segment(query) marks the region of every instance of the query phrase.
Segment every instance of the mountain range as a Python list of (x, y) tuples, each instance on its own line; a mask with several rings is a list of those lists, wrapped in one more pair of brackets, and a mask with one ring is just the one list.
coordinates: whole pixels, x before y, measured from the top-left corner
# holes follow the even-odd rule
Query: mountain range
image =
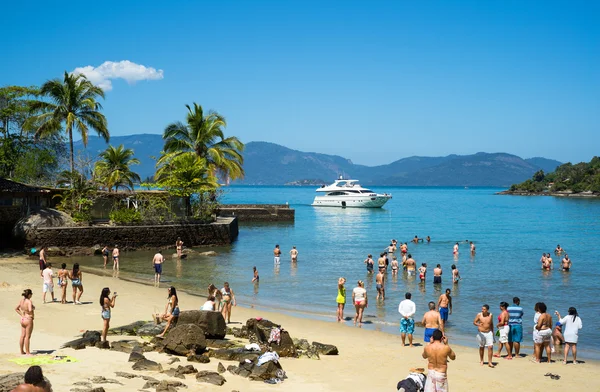
[[(486, 153), (482, 152), (470, 155), (450, 155), (442, 157), (430, 157), (414, 156), (400, 159), (385, 165), (369, 166), (353, 164), (351, 160), (339, 156), (293, 150), (277, 144), (265, 142), (248, 142), (243, 154), (245, 175), (244, 180), (237, 180), (232, 184), (257, 185), (282, 185), (290, 183), (330, 183), (341, 175), (357, 179), (364, 185), (417, 186), (491, 186), (506, 187), (530, 178), (537, 171), (552, 172), (561, 162), (540, 157), (524, 159), (508, 153)], [(156, 159), (160, 154), (163, 144), (162, 135), (148, 134), (111, 137), (110, 143), (115, 146), (122, 144), (127, 148), (133, 149), (141, 164), (132, 168), (144, 179), (154, 174)], [(89, 136), (87, 148), (78, 140), (74, 145), (76, 153), (93, 159), (108, 146), (102, 138)]]

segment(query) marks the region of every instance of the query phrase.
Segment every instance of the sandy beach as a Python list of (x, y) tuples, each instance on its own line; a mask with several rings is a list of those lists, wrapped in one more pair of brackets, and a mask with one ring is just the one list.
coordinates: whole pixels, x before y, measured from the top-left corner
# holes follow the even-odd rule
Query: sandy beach
[[(20, 332), (19, 319), (14, 310), (23, 289), (30, 288), (34, 291), (35, 323), (31, 344), (31, 350), (52, 351), (52, 355), (68, 355), (75, 358), (77, 362), (43, 365), (44, 372), (53, 385), (54, 391), (67, 391), (74, 387), (73, 383), (95, 376), (103, 376), (120, 381), (124, 385), (102, 384), (106, 391), (132, 391), (141, 389), (145, 381), (140, 378), (127, 379), (114, 376), (116, 371), (145, 374), (160, 380), (173, 379), (161, 373), (132, 371), (126, 353), (90, 348), (83, 350), (59, 349), (63, 343), (73, 339), (86, 330), (99, 330), (102, 325), (98, 300), (101, 289), (106, 286), (119, 293), (111, 322), (111, 328), (140, 320), (150, 320), (153, 312), (163, 311), (166, 299), (166, 289), (90, 274), (84, 268), (82, 305), (52, 303), (42, 304), (42, 283), (36, 261), (22, 256), (0, 260), (0, 315), (0, 327), (3, 332), (3, 343), (0, 349), (0, 374), (24, 372), (28, 367), (9, 361), (19, 357), (18, 342)], [(233, 309), (232, 326), (240, 327), (251, 317), (262, 317), (283, 325), (292, 337), (336, 345), (341, 353), (336, 356), (321, 356), (321, 360), (282, 358), (281, 363), (289, 378), (279, 385), (272, 386), (228, 373), (223, 374), (228, 381), (221, 387), (198, 383), (191, 374), (183, 382), (188, 386), (187, 390), (263, 391), (269, 388), (276, 388), (282, 391), (395, 391), (397, 382), (406, 377), (411, 367), (427, 367), (421, 356), (423, 347), (401, 347), (400, 336), (357, 328), (346, 324), (299, 318), (250, 308), (251, 304), (241, 304)], [(512, 360), (496, 359), (497, 368), (480, 367), (477, 349), (454, 345), (450, 335), (450, 344), (458, 358), (449, 364), (449, 385), (453, 391), (545, 391), (558, 388), (580, 391), (600, 391), (599, 363), (581, 358), (586, 363), (563, 365), (560, 361), (550, 364), (535, 364), (529, 361), (531, 350), (524, 350), (528, 357)], [(205, 298), (179, 293), (181, 310), (199, 309)], [(150, 351), (146, 357), (162, 364), (164, 369), (187, 364), (186, 358), (172, 366), (167, 364), (169, 356)], [(216, 371), (219, 360), (212, 359), (208, 364), (191, 363), (199, 370)], [(421, 344), (423, 329), (417, 327), (414, 340)], [(548, 372), (561, 375), (559, 381), (543, 376)], [(353, 316), (354, 308), (348, 305), (344, 316)], [(109, 336), (109, 340), (120, 340), (126, 337)], [(422, 317), (423, 309), (417, 310), (417, 318)], [(70, 284), (66, 296), (70, 300)], [(557, 354), (554, 358), (559, 360), (563, 357)], [(225, 366), (234, 363), (222, 361)], [(332, 314), (336, 305), (332, 302)]]

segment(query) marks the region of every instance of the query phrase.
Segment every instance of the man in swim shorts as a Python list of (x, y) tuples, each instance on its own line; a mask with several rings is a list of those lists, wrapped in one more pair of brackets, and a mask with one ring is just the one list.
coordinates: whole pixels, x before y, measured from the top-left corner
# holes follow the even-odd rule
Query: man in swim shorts
[(416, 272), (416, 263), (412, 257), (411, 253), (410, 255), (409, 253), (407, 256), (407, 259), (405, 263), (406, 269), (408, 276), (415, 276)]
[(381, 296), (382, 301), (383, 300), (385, 299), (385, 290), (384, 286), (385, 282), (385, 276), (382, 269), (381, 268), (376, 276), (376, 281), (377, 295), (376, 299), (378, 300)]
[(522, 307), (520, 307), (520, 299), (517, 297), (513, 297), (513, 305), (508, 307), (507, 310), (509, 314), (509, 319), (508, 323), (509, 327), (509, 333), (508, 337), (509, 349), (508, 357), (512, 357), (513, 346), (514, 347), (515, 353), (515, 357), (519, 359), (520, 349), (520, 344), (522, 341), (523, 334), (522, 329), (522, 320), (524, 312)]
[(278, 244), (276, 244), (274, 250), (273, 249), (274, 259), (274, 264), (276, 264), (276, 265), (280, 264), (280, 259), (281, 251)]
[(452, 313), (452, 304), (451, 291), (448, 287), (443, 295), (441, 295), (438, 300), (438, 307), (440, 315), (442, 322), (442, 330), (444, 330), (445, 324), (448, 319), (448, 315)]
[(565, 254), (565, 256), (562, 261), (562, 267), (563, 271), (567, 272), (571, 270), (570, 269), (572, 265), (571, 260), (568, 255), (569, 254)]
[(478, 333), (476, 337), (479, 347), (480, 365), (484, 365), (483, 359), (486, 346), (488, 350), (488, 366), (492, 368), (494, 367), (493, 360), (492, 362), (494, 339), (493, 322), (493, 317), (489, 310), (489, 305), (483, 304), (481, 313), (478, 313), (473, 322), (473, 323), (478, 329)]
[(435, 330), (432, 334), (432, 343), (424, 347), (422, 357), (428, 360), (428, 373), (424, 391), (427, 392), (448, 392), (449, 388), (447, 378), (448, 358), (455, 361), (456, 355), (449, 346), (447, 336), (446, 338), (440, 330)]
[(402, 317), (400, 321), (400, 328), (402, 343), (403, 346), (405, 346), (405, 341), (406, 335), (408, 335), (409, 343), (410, 347), (413, 347), (414, 320), (413, 318), (416, 311), (416, 307), (415, 303), (411, 299), (412, 294), (408, 291), (405, 295), (405, 300), (400, 302), (398, 310)]
[(153, 265), (155, 272), (155, 284), (159, 284), (160, 283), (160, 279), (162, 272), (162, 263), (164, 262), (164, 258), (160, 250), (154, 255), (153, 260)]
[(435, 304), (432, 300), (428, 305), (429, 309), (424, 315), (422, 320), (422, 324), (425, 328), (424, 337), (424, 343), (430, 343), (433, 332), (437, 329), (441, 329), (442, 324), (439, 312), (435, 311)]
[(297, 262), (298, 253), (298, 249), (297, 251), (296, 246), (293, 246), (292, 250), (290, 250), (291, 262)]
[(117, 245), (116, 244), (112, 252), (113, 262), (113, 270), (119, 270), (119, 259), (120, 253)]
[(433, 274), (434, 273), (433, 283), (436, 284), (441, 284), (442, 282), (441, 275), (442, 277), (442, 269), (440, 264), (436, 264), (438, 265), (434, 268)]
[(47, 265), (45, 254), (45, 246), (42, 246), (39, 253), (39, 261), (40, 275), (42, 278), (42, 272), (46, 269)]

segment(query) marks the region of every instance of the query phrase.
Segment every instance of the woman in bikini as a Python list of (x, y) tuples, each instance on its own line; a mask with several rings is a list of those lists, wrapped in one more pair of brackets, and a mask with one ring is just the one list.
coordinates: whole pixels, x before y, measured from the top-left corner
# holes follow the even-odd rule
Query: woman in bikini
[(30, 356), (30, 341), (33, 329), (34, 312), (35, 306), (33, 305), (31, 300), (32, 296), (32, 291), (29, 289), (25, 289), (22, 294), (23, 297), (20, 301), (15, 310), (21, 317), (20, 325), (21, 324), (20, 349), (21, 354)]
[(178, 300), (177, 293), (175, 287), (171, 286), (168, 290), (168, 301), (165, 309), (165, 313), (161, 315), (157, 315), (157, 319), (167, 321), (167, 325), (162, 333), (156, 336), (157, 337), (162, 338), (172, 324), (173, 320), (179, 318), (180, 310), (178, 304)]
[(182, 254), (183, 246), (183, 242), (180, 237), (178, 237), (176, 243), (177, 258), (181, 258)]
[(106, 338), (110, 323), (111, 315), (111, 308), (114, 308), (117, 294), (115, 293), (111, 300), (110, 295), (110, 290), (107, 286), (102, 290), (99, 302), (101, 306), (101, 315), (103, 322), (103, 327), (101, 337), (101, 342), (106, 342)]
[(542, 302), (537, 304), (536, 303), (539, 314), (534, 333), (534, 354), (535, 358), (532, 359), (533, 362), (540, 363), (545, 348), (548, 360), (548, 363), (551, 363), (551, 350), (550, 345), (552, 334), (552, 328), (553, 324), (551, 315), (546, 312), (547, 310), (546, 304)]
[(499, 332), (498, 348), (498, 352), (493, 356), (499, 358), (501, 357), (502, 348), (505, 347), (508, 355), (507, 355), (506, 359), (512, 359), (511, 352), (509, 349), (508, 338), (509, 328), (508, 324), (509, 318), (509, 314), (507, 310), (509, 304), (505, 302), (500, 302), (500, 308), (501, 312), (498, 317), (498, 321), (497, 328)]
[(69, 273), (67, 269), (66, 268), (66, 264), (62, 262), (61, 267), (61, 268), (58, 272), (58, 285), (61, 291), (62, 296), (61, 299), (61, 304), (66, 304), (66, 289), (67, 291)]
[(105, 269), (108, 261), (109, 254), (109, 251), (107, 246), (103, 246), (105, 247), (102, 250), (103, 259), (104, 265), (104, 267)]
[(354, 318), (354, 325), (358, 323), (362, 326), (362, 320), (364, 309), (368, 306), (368, 302), (367, 293), (364, 287), (364, 282), (360, 280), (357, 283), (357, 287), (354, 288), (352, 294), (352, 300), (356, 310), (356, 314)]
[[(81, 304), (80, 299), (82, 295), (83, 291), (82, 278), (82, 273), (79, 268), (79, 264), (75, 263), (72, 270), (69, 274), (69, 278), (72, 282), (73, 294), (73, 303), (76, 305)], [(76, 293), (79, 289), (79, 294)]]
[(230, 287), (228, 282), (224, 282), (224, 286), (221, 290), (223, 306), (222, 311), (223, 317), (227, 320), (227, 324), (231, 322), (230, 320), (232, 308), (232, 304), (236, 307), (236, 302), (234, 292)]

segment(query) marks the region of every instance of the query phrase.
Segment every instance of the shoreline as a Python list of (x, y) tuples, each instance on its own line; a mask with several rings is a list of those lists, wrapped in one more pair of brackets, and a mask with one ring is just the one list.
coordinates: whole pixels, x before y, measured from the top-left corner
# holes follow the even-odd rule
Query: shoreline
[[(394, 390), (397, 382), (406, 377), (410, 368), (427, 366), (421, 357), (422, 347), (401, 347), (399, 335), (367, 329), (355, 328), (333, 322), (308, 319), (256, 308), (241, 307), (234, 307), (232, 320), (238, 328), (249, 318), (260, 316), (281, 324), (293, 337), (337, 345), (341, 354), (334, 357), (323, 357), (319, 360), (282, 358), (281, 362), (289, 377), (279, 388), (285, 391), (300, 391), (309, 388), (321, 391), (358, 390)], [(97, 301), (101, 287), (108, 286), (119, 294), (110, 327), (128, 324), (133, 321), (150, 319), (152, 313), (164, 307), (166, 290), (122, 279), (96, 275), (84, 267), (84, 306), (41, 304), (41, 280), (37, 274), (37, 265), (24, 257), (0, 259), (1, 287), (5, 301), (0, 302), (0, 327), (4, 327), (7, 343), (0, 350), (1, 371), (5, 373), (23, 371), (27, 369), (6, 360), (18, 356), (18, 337), (20, 330), (17, 317), (13, 310), (23, 288), (31, 287), (34, 292), (33, 302), (36, 306), (36, 322), (32, 339), (32, 349), (57, 350), (60, 344), (72, 339), (83, 330), (99, 330), (101, 323)], [(449, 382), (455, 390), (478, 390), (484, 388), (491, 391), (504, 391), (507, 387), (519, 390), (531, 390), (531, 382), (538, 383), (539, 390), (566, 385), (582, 390), (593, 390), (600, 382), (597, 372), (600, 363), (584, 358), (584, 364), (563, 366), (559, 363), (537, 365), (529, 362), (530, 350), (525, 350), (529, 357), (511, 361), (495, 359), (498, 366), (494, 369), (482, 369), (479, 365), (477, 349), (454, 344), (452, 338), (450, 343), (457, 354), (457, 360), (449, 364)], [(80, 362), (69, 364), (56, 364), (45, 366), (43, 370), (58, 391), (72, 389), (73, 375), (83, 378), (101, 374), (108, 378), (114, 378), (114, 371), (128, 371), (127, 356), (110, 351), (89, 348), (81, 351), (63, 350), (58, 352), (76, 357)], [(227, 381), (226, 388), (209, 386), (207, 390), (229, 390), (260, 391), (266, 388), (264, 384), (225, 373)], [(198, 309), (205, 298), (181, 292), (182, 310)], [(130, 380), (118, 379), (126, 384), (127, 388), (111, 384), (103, 385), (107, 391), (140, 389)], [(215, 370), (218, 360), (205, 365), (192, 363), (199, 370)], [(553, 380), (543, 375), (548, 372), (561, 374), (561, 380)], [(164, 363), (167, 357), (157, 354), (149, 358)], [(365, 377), (366, 373), (376, 370), (378, 377)], [(353, 309), (346, 306), (346, 316), (353, 315)], [(188, 378), (183, 381), (190, 386), (197, 382)], [(415, 343), (423, 340), (416, 330)], [(109, 340), (120, 340), (128, 337), (112, 336)], [(146, 372), (159, 379), (160, 374)], [(70, 286), (66, 294), (70, 299)], [(186, 365), (185, 357), (180, 364)], [(226, 367), (231, 362), (223, 361)], [(483, 370), (486, 377), (480, 377)]]
[(576, 193), (572, 192), (538, 192), (518, 191), (514, 191), (507, 190), (503, 191), (494, 193), (497, 195), (526, 196), (544, 196), (563, 197), (586, 198), (600, 198), (600, 193), (584, 192), (580, 192)]

